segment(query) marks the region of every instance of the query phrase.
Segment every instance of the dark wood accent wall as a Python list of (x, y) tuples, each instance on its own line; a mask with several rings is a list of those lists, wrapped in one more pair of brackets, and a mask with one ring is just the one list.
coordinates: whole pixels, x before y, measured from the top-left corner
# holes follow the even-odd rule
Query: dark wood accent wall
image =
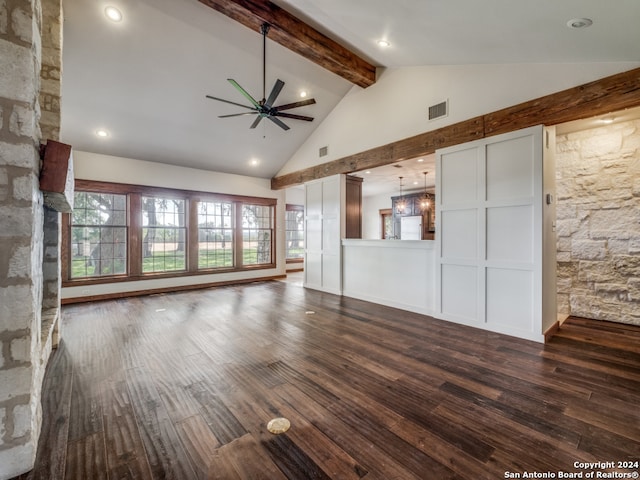
[(276, 190), (327, 176), (350, 173), (434, 153), (438, 149), (540, 124), (553, 125), (629, 108), (640, 106), (640, 67), (576, 87), (542, 97), (449, 126), (401, 140), (313, 167), (272, 178), (271, 187)]
[(365, 88), (375, 83), (376, 75), (376, 67), (349, 50), (281, 8), (270, 1), (232, 0), (199, 0), (204, 4), (259, 33), (261, 24), (267, 22), (271, 28), (268, 34), (269, 38), (309, 60), (359, 86)]
[(42, 167), (40, 173), (40, 188), (44, 196), (44, 204), (48, 207), (60, 212), (71, 212), (73, 209), (74, 182), (73, 173), (72, 149), (71, 145), (64, 144), (53, 140), (48, 140), (46, 145), (41, 146), (41, 151)]
[(362, 186), (363, 178), (352, 176), (346, 176), (346, 227), (345, 238), (362, 238)]

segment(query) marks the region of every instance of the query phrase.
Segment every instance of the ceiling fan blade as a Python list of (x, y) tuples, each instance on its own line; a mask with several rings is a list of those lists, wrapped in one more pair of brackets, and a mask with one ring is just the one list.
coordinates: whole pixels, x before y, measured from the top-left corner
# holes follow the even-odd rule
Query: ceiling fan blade
[(264, 115), (261, 114), (256, 118), (250, 127), (252, 129), (256, 128), (257, 126), (260, 122), (264, 116)]
[(271, 108), (271, 107), (280, 93), (285, 84), (284, 82), (279, 79), (277, 79), (271, 92), (269, 96), (264, 105), (267, 108)]
[(272, 116), (268, 116), (267, 118), (283, 129), (285, 130), (289, 130), (291, 128), (281, 121), (276, 117)]
[(288, 104), (283, 105), (276, 107), (273, 109), (279, 112), (285, 110), (296, 108), (308, 105), (314, 104), (316, 103), (315, 99), (307, 99), (309, 100), (305, 100)]
[(278, 112), (277, 116), (281, 117), (294, 119), (308, 121), (312, 121), (315, 119), (312, 117), (298, 115), (286, 113), (282, 113)]
[(248, 99), (255, 108), (260, 108), (260, 104), (233, 79), (228, 79), (228, 80), (244, 97)]
[(226, 118), (239, 116), (252, 115), (260, 113), (256, 111), (252, 111), (252, 112), (239, 113), (235, 114), (221, 115), (217, 117), (219, 118)]
[(211, 95), (206, 95), (206, 98), (212, 99), (218, 101), (219, 101), (237, 106), (249, 109), (254, 109), (254, 107), (252, 107), (244, 105), (234, 102), (223, 99), (217, 97), (209, 96)]

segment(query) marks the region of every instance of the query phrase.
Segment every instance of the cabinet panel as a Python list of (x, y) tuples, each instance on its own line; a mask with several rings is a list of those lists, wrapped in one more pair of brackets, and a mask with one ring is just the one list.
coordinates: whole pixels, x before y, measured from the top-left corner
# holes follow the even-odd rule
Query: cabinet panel
[(486, 329), (537, 341), (543, 341), (542, 312), (545, 307), (551, 318), (555, 318), (555, 312), (545, 306), (548, 301), (542, 294), (542, 270), (544, 254), (542, 246), (543, 191), (542, 130), (540, 126), (440, 150), (436, 153), (437, 163), (438, 218), (439, 238), (437, 242), (437, 302), (436, 311), (445, 319), (479, 325)]

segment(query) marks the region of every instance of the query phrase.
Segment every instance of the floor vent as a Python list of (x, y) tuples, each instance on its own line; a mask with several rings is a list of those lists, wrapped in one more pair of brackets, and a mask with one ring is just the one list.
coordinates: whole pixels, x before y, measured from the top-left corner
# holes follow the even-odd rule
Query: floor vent
[(428, 108), (428, 119), (433, 120), (439, 118), (444, 117), (448, 115), (448, 99), (438, 104), (433, 105)]
[(280, 418), (275, 418), (269, 421), (267, 425), (267, 428), (269, 432), (276, 435), (284, 433), (289, 429), (291, 425), (289, 420), (283, 417), (278, 417)]

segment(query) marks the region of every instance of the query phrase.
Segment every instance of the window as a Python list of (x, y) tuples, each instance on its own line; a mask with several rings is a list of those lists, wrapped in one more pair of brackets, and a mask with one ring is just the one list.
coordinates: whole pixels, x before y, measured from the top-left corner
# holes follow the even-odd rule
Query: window
[(302, 259), (304, 255), (304, 207), (301, 205), (286, 205), (286, 260)]
[(62, 246), (67, 260), (62, 265), (63, 286), (129, 281), (151, 278), (206, 274), (275, 267), (275, 213), (276, 199), (240, 196), (80, 180), (75, 181), (75, 211), (62, 217)]
[(243, 265), (249, 265), (268, 264), (272, 263), (272, 241), (274, 221), (273, 216), (273, 207), (266, 205), (254, 205), (242, 204), (242, 246), (243, 250), (242, 261)]
[(160, 197), (148, 197), (142, 196), (142, 231), (143, 239), (142, 244), (143, 256), (142, 269), (143, 273), (154, 272), (162, 272), (186, 270), (186, 237), (185, 214), (185, 200)]
[(379, 210), (381, 221), (381, 239), (390, 239), (394, 238), (393, 220), (392, 209), (381, 209)]
[(75, 206), (71, 220), (71, 249), (70, 254), (71, 264), (70, 279), (118, 275), (127, 273), (127, 197), (123, 195), (88, 192), (76, 192), (75, 197)]
[(233, 204), (229, 202), (211, 202), (203, 201), (198, 203), (198, 269), (232, 267), (234, 262), (233, 249)]

